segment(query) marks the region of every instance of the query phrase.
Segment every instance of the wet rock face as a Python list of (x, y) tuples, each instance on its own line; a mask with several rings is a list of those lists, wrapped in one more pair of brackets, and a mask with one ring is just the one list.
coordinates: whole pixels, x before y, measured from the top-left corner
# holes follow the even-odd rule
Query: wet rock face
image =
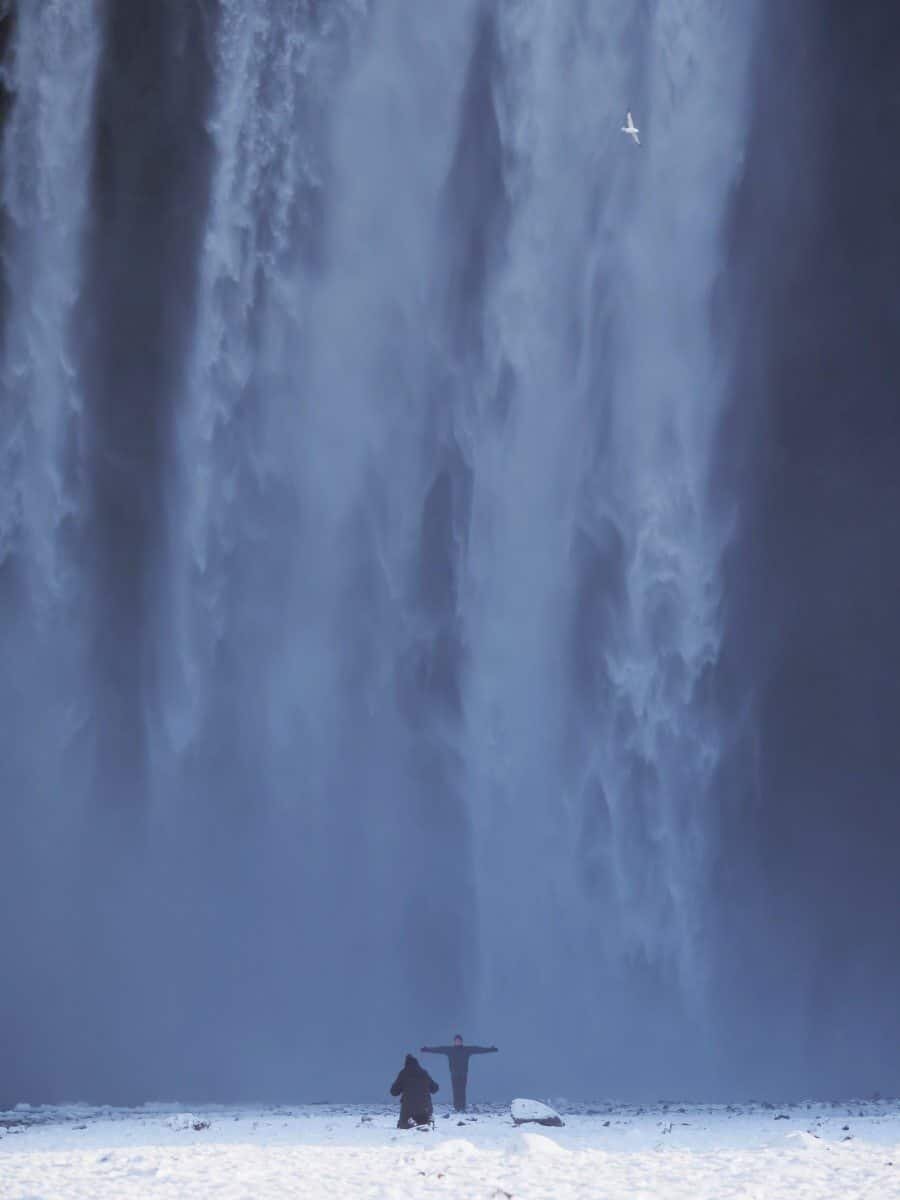
[[(7, 62), (8, 50), (11, 39), (13, 24), (13, 11), (11, 6), (0, 3), (0, 64), (5, 66)], [(0, 129), (1, 129), (10, 102), (11, 96), (3, 75), (0, 75)]]
[[(742, 910), (741, 884), (722, 879), (731, 928), (721, 954), (736, 946), (735, 997), (751, 985), (778, 999), (778, 1030), (747, 1055), (747, 1061), (784, 1064), (783, 1079), (804, 1070), (815, 1092), (858, 1088), (850, 1069), (801, 1050), (796, 1030), (816, 1023), (810, 1045), (834, 1044), (839, 1015), (852, 1005), (859, 1038), (853, 1072), (897, 1070), (893, 1016), (882, 1002), (895, 931), (887, 914), (896, 911), (899, 878), (887, 863), (900, 818), (890, 798), (900, 759), (897, 742), (883, 739), (881, 717), (898, 709), (898, 679), (878, 666), (897, 650), (897, 622), (888, 597), (897, 594), (898, 565), (879, 554), (898, 503), (896, 465), (900, 435), (890, 380), (896, 376), (898, 346), (883, 324), (900, 257), (894, 212), (900, 192), (899, 165), (876, 148), (886, 130), (898, 128), (894, 65), (900, 41), (900, 17), (894, 5), (872, 10), (832, 3), (768, 6), (764, 32), (767, 51), (735, 214), (736, 266), (746, 288), (736, 376), (766, 396), (764, 405), (754, 405), (743, 381), (736, 391), (736, 421), (763, 419), (758, 434), (740, 439), (756, 456), (741, 492), (742, 529), (732, 549), (742, 577), (724, 590), (735, 602), (725, 620), (724, 661), (742, 662), (741, 675), (759, 699), (753, 743), (761, 747), (757, 807), (732, 806), (722, 829), (724, 854), (755, 844), (758, 856), (745, 877), (754, 896)], [(756, 905), (764, 890), (767, 897), (797, 896), (776, 950), (761, 931)], [(776, 984), (790, 961), (790, 979), (817, 978), (813, 1010)], [(866, 123), (855, 135), (854, 96), (865, 96)], [(771, 121), (790, 111), (790, 131), (770, 139)], [(865, 916), (866, 942), (853, 949), (862, 912)], [(813, 55), (802, 53), (812, 31), (820, 32)], [(845, 803), (845, 779), (853, 779), (854, 807)], [(849, 954), (855, 959), (852, 980), (843, 966)], [(852, 915), (840, 899), (854, 894)], [(770, 1074), (758, 1087), (779, 1087)], [(720, 458), (734, 470), (731, 453)]]

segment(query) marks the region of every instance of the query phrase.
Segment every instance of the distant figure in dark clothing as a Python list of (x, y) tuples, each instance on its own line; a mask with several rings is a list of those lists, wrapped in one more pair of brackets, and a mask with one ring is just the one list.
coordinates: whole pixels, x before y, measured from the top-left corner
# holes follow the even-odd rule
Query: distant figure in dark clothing
[(466, 1111), (466, 1090), (469, 1059), (472, 1055), (498, 1052), (496, 1046), (485, 1047), (463, 1044), (462, 1035), (456, 1034), (452, 1046), (421, 1047), (421, 1052), (445, 1054), (449, 1060), (454, 1106), (457, 1111), (462, 1112)]
[(408, 1129), (412, 1124), (419, 1125), (429, 1124), (433, 1118), (433, 1108), (431, 1095), (439, 1090), (439, 1086), (413, 1055), (407, 1053), (404, 1066), (389, 1090), (392, 1096), (401, 1096), (401, 1108), (397, 1128)]

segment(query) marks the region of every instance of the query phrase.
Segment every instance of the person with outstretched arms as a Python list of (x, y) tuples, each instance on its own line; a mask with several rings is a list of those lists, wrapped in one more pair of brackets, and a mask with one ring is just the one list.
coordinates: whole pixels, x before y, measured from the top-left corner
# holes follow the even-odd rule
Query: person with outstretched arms
[(454, 1106), (457, 1112), (466, 1112), (466, 1091), (469, 1060), (472, 1055), (494, 1053), (499, 1049), (495, 1046), (485, 1047), (474, 1045), (465, 1045), (462, 1036), (458, 1034), (454, 1036), (453, 1045), (432, 1047), (426, 1046), (421, 1047), (421, 1053), (433, 1053), (446, 1055), (449, 1062)]

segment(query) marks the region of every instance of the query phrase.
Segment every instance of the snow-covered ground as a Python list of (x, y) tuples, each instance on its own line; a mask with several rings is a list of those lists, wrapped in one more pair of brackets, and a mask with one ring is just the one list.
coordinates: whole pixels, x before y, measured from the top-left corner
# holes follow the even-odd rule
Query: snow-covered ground
[(461, 1119), (438, 1106), (435, 1132), (397, 1131), (396, 1109), (386, 1106), (328, 1106), (182, 1109), (173, 1105), (128, 1110), (71, 1106), (63, 1108), (21, 1108), (0, 1115), (0, 1196), (3, 1200), (208, 1197), (250, 1198), (287, 1197), (309, 1200), (434, 1197), (471, 1200), (602, 1198), (713, 1200), (889, 1200), (900, 1195), (900, 1101), (867, 1101), (831, 1104), (702, 1106), (556, 1105), (566, 1120), (565, 1128), (513, 1127), (508, 1110), (488, 1105)]

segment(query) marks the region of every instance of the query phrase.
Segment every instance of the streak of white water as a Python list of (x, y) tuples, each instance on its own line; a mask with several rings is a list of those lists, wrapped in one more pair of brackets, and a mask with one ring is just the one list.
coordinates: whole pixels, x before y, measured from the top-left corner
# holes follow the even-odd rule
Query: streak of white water
[[(622, 258), (621, 363), (613, 395), (616, 490), (629, 531), (626, 579), (629, 619), (623, 638), (609, 649), (609, 674), (633, 730), (622, 747), (618, 729), (610, 721), (599, 769), (606, 776), (619, 859), (652, 897), (641, 912), (628, 914), (635, 935), (649, 952), (661, 953), (665, 943), (674, 949), (683, 984), (696, 996), (702, 994), (704, 918), (710, 858), (716, 847), (717, 805), (712, 789), (723, 733), (716, 725), (710, 685), (721, 643), (720, 568), (729, 533), (729, 513), (715, 510), (710, 497), (712, 458), (728, 385), (728, 347), (717, 340), (714, 309), (724, 252), (722, 241), (728, 203), (740, 173), (747, 127), (746, 90), (753, 30), (752, 10), (685, 2), (659, 5), (649, 32), (647, 123), (650, 131)], [(645, 845), (627, 846), (628, 807), (636, 798), (625, 777), (636, 761), (652, 772), (644, 789), (646, 839), (655, 852), (648, 858)], [(617, 869), (619, 904), (630, 906), (633, 891)]]
[(323, 82), (317, 76), (330, 30), (312, 31), (301, 2), (272, 5), (240, 2), (223, 4), (216, 48), (216, 91), (210, 129), (216, 154), (208, 223), (200, 266), (197, 328), (186, 373), (186, 403), (180, 415), (175, 449), (178, 463), (170, 602), (174, 604), (174, 674), (161, 716), (176, 750), (187, 745), (207, 715), (215, 656), (225, 637), (236, 635), (228, 626), (229, 588), (235, 585), (233, 558), (253, 519), (246, 511), (269, 476), (284, 464), (266, 441), (266, 428), (277, 427), (280, 439), (288, 437), (297, 400), (302, 336), (302, 241), (320, 180), (312, 122), (300, 123), (305, 107), (314, 108)]
[(92, 118), (101, 39), (95, 0), (45, 0), (17, 6), (12, 63), (5, 80), (14, 100), (4, 133), (2, 200), (6, 222), (5, 263), (9, 299), (2, 362), (3, 409), (0, 430), (0, 561), (17, 548), (28, 572), (35, 602), (53, 601), (66, 590), (67, 572), (59, 544), (65, 523), (80, 512), (79, 430), (83, 404), (83, 388), (72, 323), (82, 277), (82, 250), (88, 210), (88, 186), (92, 160)]
[[(223, 4), (211, 124), (215, 156), (208, 224), (201, 262), (196, 330), (173, 449), (178, 483), (172, 508), (169, 569), (163, 575), (165, 625), (173, 629), (160, 708), (156, 787), (161, 809), (192, 797), (181, 766), (201, 749), (219, 761), (244, 760), (261, 830), (268, 814), (282, 832), (281, 845), (268, 847), (270, 880), (283, 845), (297, 844), (284, 887), (292, 905), (328, 907), (328, 924), (305, 923), (296, 933), (295, 953), (317, 963), (310, 1011), (331, 1019), (347, 993), (345, 942), (355, 943), (354, 968), (384, 971), (406, 954), (381, 912), (395, 890), (396, 859), (421, 831), (417, 736), (398, 696), (398, 679), (416, 646), (431, 635), (419, 627), (414, 581), (422, 507), (432, 478), (425, 391), (437, 213), (454, 143), (454, 119), (470, 44), (473, 3), (436, 7), (244, 3)], [(248, 786), (233, 772), (205, 788), (225, 797)], [(417, 884), (412, 879), (398, 906), (417, 909)]]
[[(708, 862), (717, 732), (702, 700), (703, 678), (718, 654), (717, 580), (725, 532), (706, 499), (711, 443), (723, 399), (710, 321), (723, 215), (739, 160), (750, 16), (709, 0), (648, 6), (521, 0), (492, 4), (272, 5), (226, 0), (219, 36), (212, 134), (216, 155), (193, 346), (174, 451), (178, 473), (167, 597), (176, 632), (163, 704), (167, 748), (187, 749), (223, 720), (222, 696), (238, 697), (234, 731), (254, 748), (254, 790), (304, 830), (303, 864), (316, 902), (328, 904), (330, 942), (366, 939), (374, 971), (404, 964), (413, 947), (439, 940), (462, 973), (464, 926), (481, 947), (481, 986), (469, 995), (470, 1010), (526, 1035), (557, 1003), (560, 976), (579, 981), (578, 1023), (590, 1024), (601, 980), (638, 957), (699, 988), (701, 912)], [(372, 915), (397, 899), (406, 913), (393, 940)], [(629, 105), (646, 136), (639, 149), (618, 134)], [(350, 891), (334, 884), (334, 859), (355, 879)], [(412, 863), (397, 890), (396, 858)]]
[[(316, 711), (333, 713), (332, 689), (340, 687), (341, 631), (333, 628), (342, 589), (352, 588), (359, 557), (375, 552), (392, 588), (401, 589), (431, 472), (421, 463), (428, 334), (425, 311), (430, 299), (436, 211), (452, 148), (454, 108), (464, 70), (473, 5), (459, 4), (441, 18), (438, 37), (433, 12), (386, 5), (374, 17), (363, 2), (327, 6), (320, 20), (305, 3), (268, 4), (225, 3), (217, 48), (216, 93), (210, 126), (216, 151), (210, 215), (201, 264), (198, 315), (175, 451), (180, 482), (173, 510), (173, 592), (180, 675), (186, 682), (169, 696), (189, 698), (191, 713), (167, 704), (168, 727), (176, 745), (186, 745), (202, 720), (214, 658), (224, 639), (234, 639), (235, 591), (251, 560), (278, 559), (294, 610), (271, 674), (296, 693), (314, 679)], [(388, 540), (333, 553), (375, 478), (390, 514), (378, 527)], [(276, 726), (294, 705), (277, 687), (280, 703), (270, 716)], [(260, 496), (280, 497), (260, 529)]]
[[(720, 260), (723, 216), (738, 169), (745, 125), (744, 90), (750, 43), (750, 13), (713, 3), (662, 4), (648, 11), (618, 6), (534, 2), (500, 5), (502, 58), (496, 82), (512, 215), (505, 267), (495, 284), (488, 312), (494, 377), (506, 363), (516, 382), (509, 416), (499, 435), (482, 413), (465, 430), (474, 455), (475, 500), (464, 616), (471, 651), (467, 703), (471, 811), (477, 832), (484, 1010), (493, 1014), (520, 1012), (523, 1037), (534, 1017), (549, 1010), (560, 977), (579, 981), (566, 1006), (578, 1023), (595, 1013), (610, 970), (626, 976), (634, 958), (672, 969), (693, 996), (702, 994), (702, 910), (716, 823), (711, 785), (719, 737), (701, 691), (719, 648), (718, 575), (725, 531), (707, 499), (712, 441), (723, 405), (722, 358), (712, 333), (713, 289)], [(640, 149), (616, 136), (626, 107), (632, 107), (646, 136)], [(541, 971), (523, 993), (521, 952), (524, 944), (540, 946)]]

